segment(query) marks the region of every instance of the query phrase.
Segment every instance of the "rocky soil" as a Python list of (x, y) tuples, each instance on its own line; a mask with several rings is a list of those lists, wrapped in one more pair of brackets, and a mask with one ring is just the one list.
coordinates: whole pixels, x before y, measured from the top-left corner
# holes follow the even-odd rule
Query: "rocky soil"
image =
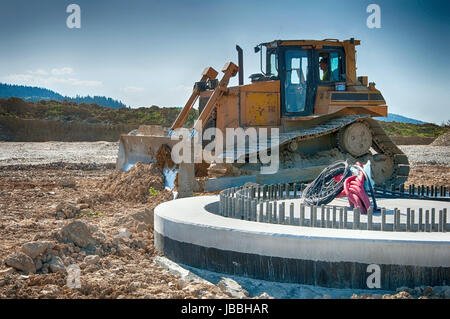
[(437, 287), (423, 286), (413, 288), (401, 287), (397, 289), (395, 294), (372, 294), (368, 293), (357, 295), (356, 294), (352, 295), (351, 299), (450, 299), (450, 286)]
[(416, 186), (421, 185), (430, 186), (434, 185), (440, 186), (440, 185), (449, 187), (450, 183), (450, 166), (436, 165), (428, 166), (427, 164), (422, 166), (412, 166), (410, 172), (409, 177), (405, 185), (413, 184)]
[[(161, 202), (172, 199), (172, 193), (164, 190), (155, 183), (156, 193), (126, 200), (114, 195), (114, 187), (108, 184), (118, 173), (110, 169), (86, 170), (55, 168), (10, 166), (0, 168), (0, 254), (2, 261), (0, 268), (0, 298), (230, 298), (219, 286), (191, 280), (184, 280), (153, 261), (159, 254), (153, 247), (153, 208)], [(78, 265), (80, 272), (80, 288), (69, 288), (67, 282), (72, 265)]]
[[(426, 186), (437, 185), (450, 186), (450, 146), (422, 145), (400, 145), (399, 147), (408, 157), (411, 167), (409, 178), (405, 184), (425, 185)], [(443, 143), (442, 138), (441, 140), (438, 144)]]
[[(153, 210), (159, 203), (173, 199), (172, 193), (165, 190), (161, 173), (156, 166), (141, 164), (126, 173), (116, 172), (111, 158), (115, 158), (118, 143), (58, 143), (49, 142), (45, 143), (0, 143), (0, 298), (249, 298), (248, 292), (230, 278), (225, 278), (215, 285), (169, 265), (153, 246)], [(410, 179), (415, 183), (435, 183), (449, 184), (449, 163), (440, 166), (430, 165), (414, 166)], [(447, 288), (419, 287), (415, 290), (403, 289), (392, 295), (356, 295), (352, 298), (450, 298), (450, 292)], [(271, 298), (267, 293), (252, 297)], [(78, 283), (74, 275), (77, 271), (81, 274)]]

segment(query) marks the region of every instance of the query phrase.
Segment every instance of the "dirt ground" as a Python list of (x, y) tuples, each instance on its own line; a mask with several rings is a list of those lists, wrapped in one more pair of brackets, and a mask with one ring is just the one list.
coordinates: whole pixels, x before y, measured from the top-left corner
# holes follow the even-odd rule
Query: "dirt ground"
[[(67, 274), (64, 272), (53, 272), (43, 267), (34, 274), (12, 271), (3, 261), (0, 267), (0, 298), (207, 298), (229, 298), (218, 287), (186, 282), (151, 261), (160, 254), (153, 248), (152, 216), (154, 207), (161, 202), (172, 199), (173, 195), (169, 192), (161, 190), (161, 185), (155, 186), (153, 194), (139, 200), (123, 200), (105, 190), (105, 182), (110, 181), (116, 173), (112, 168), (92, 169), (87, 165), (87, 170), (80, 165), (66, 165), (63, 169), (53, 165), (26, 166), (20, 165), (0, 168), (0, 230), (1, 234), (0, 255), (4, 259), (14, 253), (19, 252), (22, 245), (28, 242), (39, 241), (51, 241), (56, 245), (40, 257), (42, 261), (48, 260), (50, 255), (59, 256), (66, 267), (77, 262), (81, 269), (81, 289), (73, 289), (66, 286)], [(82, 248), (69, 241), (61, 240), (61, 227), (75, 220), (81, 221), (87, 225), (96, 243), (91, 247)], [(92, 264), (84, 258), (89, 255), (100, 255), (99, 260)], [(58, 212), (56, 207), (62, 203), (69, 208)], [(120, 230), (124, 228), (130, 233), (128, 239), (126, 232), (121, 239)]]
[[(113, 163), (99, 160), (95, 163), (67, 162), (24, 164), (21, 158), (15, 161), (6, 155), (5, 147), (6, 143), (2, 143), (0, 151), (3, 164), (0, 168), (0, 298), (231, 298), (222, 289), (214, 285), (187, 281), (163, 268), (152, 260), (161, 254), (153, 247), (153, 210), (159, 203), (173, 199), (172, 193), (164, 190), (162, 178), (155, 167), (140, 167), (128, 174), (115, 171)], [(409, 183), (429, 185), (449, 185), (450, 165), (424, 165), (413, 167)], [(67, 286), (67, 272), (61, 269), (77, 263), (81, 269), (81, 288), (74, 289)], [(153, 178), (142, 182), (142, 171), (148, 172)], [(26, 270), (19, 271), (9, 266), (18, 264)], [(48, 246), (41, 249), (34, 247), (30, 242)], [(33, 152), (35, 158), (46, 157)], [(111, 155), (105, 153), (99, 153), (102, 157)], [(91, 148), (88, 153), (96, 153)], [(106, 144), (98, 144), (104, 148)]]
[(437, 165), (433, 165), (429, 166), (426, 165), (422, 166), (416, 166), (411, 168), (408, 180), (405, 184), (407, 186), (413, 184), (416, 186), (421, 185), (430, 186), (434, 185), (450, 186), (450, 166)]

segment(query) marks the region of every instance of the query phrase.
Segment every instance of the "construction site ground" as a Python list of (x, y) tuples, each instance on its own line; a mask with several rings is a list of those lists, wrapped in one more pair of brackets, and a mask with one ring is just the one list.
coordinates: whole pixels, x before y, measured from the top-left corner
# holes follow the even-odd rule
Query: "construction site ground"
[[(172, 200), (174, 194), (164, 189), (163, 177), (156, 167), (151, 165), (138, 165), (126, 173), (115, 171), (114, 165), (119, 143), (107, 142), (75, 142), (11, 143), (1, 142), (0, 149), (0, 298), (236, 298), (243, 291), (231, 293), (226, 284), (210, 284), (196, 280), (190, 280), (165, 268), (156, 262), (161, 254), (153, 247), (153, 208), (162, 202)], [(418, 146), (410, 145), (401, 147), (410, 159), (412, 167), (408, 183), (431, 185), (450, 185), (450, 146)], [(396, 293), (374, 296), (379, 298), (440, 297), (450, 298), (450, 290), (420, 287), (415, 290), (403, 290)], [(80, 288), (70, 288), (67, 284), (67, 273), (64, 268), (75, 264), (80, 266)], [(269, 297), (271, 293), (269, 288), (265, 294), (249, 295), (249, 297)], [(354, 294), (354, 298), (372, 296)], [(323, 297), (330, 297), (324, 292)], [(17, 270), (21, 267), (28, 270)]]

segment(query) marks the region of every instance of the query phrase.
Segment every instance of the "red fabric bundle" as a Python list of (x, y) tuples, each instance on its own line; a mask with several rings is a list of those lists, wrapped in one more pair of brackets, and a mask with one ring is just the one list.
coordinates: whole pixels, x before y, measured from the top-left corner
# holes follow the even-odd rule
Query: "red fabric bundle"
[(349, 201), (351, 207), (361, 207), (361, 213), (365, 214), (370, 206), (370, 202), (364, 188), (364, 175), (362, 174), (358, 176), (354, 175), (348, 178), (344, 182), (344, 189), (343, 191), (347, 197)]

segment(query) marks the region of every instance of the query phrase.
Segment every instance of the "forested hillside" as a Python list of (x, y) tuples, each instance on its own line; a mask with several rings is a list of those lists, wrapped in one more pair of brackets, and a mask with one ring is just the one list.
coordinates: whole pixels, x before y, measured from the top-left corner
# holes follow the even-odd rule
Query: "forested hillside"
[[(65, 121), (75, 121), (91, 123), (126, 124), (139, 125), (143, 124), (148, 125), (161, 125), (169, 128), (182, 109), (173, 107), (160, 107), (156, 106), (136, 108), (137, 109), (122, 108), (114, 109), (101, 106), (96, 104), (78, 103), (66, 101), (42, 100), (38, 102), (28, 102), (18, 98), (10, 98), (8, 99), (0, 99), (0, 115), (4, 116), (15, 117), (26, 119), (39, 119)], [(193, 125), (194, 120), (198, 115), (198, 111), (193, 109), (189, 115), (185, 126)]]
[(37, 102), (41, 100), (49, 101), (50, 100), (61, 101), (65, 100), (78, 103), (94, 103), (106, 107), (115, 108), (128, 107), (120, 101), (110, 98), (103, 96), (80, 96), (72, 97), (64, 96), (58, 93), (48, 89), (43, 88), (26, 86), (18, 85), (12, 85), (0, 83), (0, 98), (4, 98), (17, 97), (30, 102)]

